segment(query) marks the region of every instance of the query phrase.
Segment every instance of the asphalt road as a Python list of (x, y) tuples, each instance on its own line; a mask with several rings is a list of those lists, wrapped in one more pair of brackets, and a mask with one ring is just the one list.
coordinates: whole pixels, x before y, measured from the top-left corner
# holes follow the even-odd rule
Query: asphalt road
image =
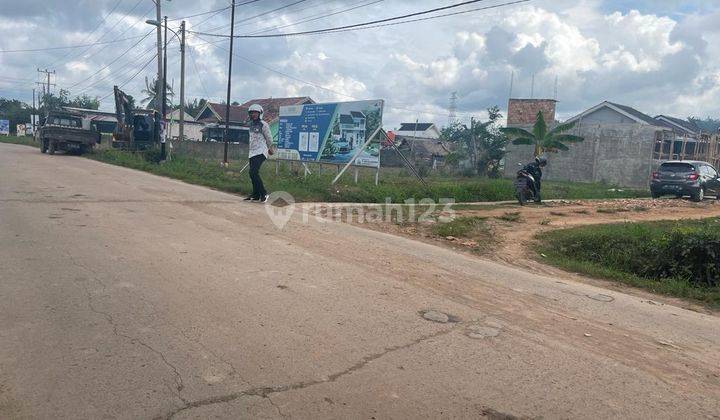
[[(282, 231), (271, 222), (264, 205), (241, 202), (238, 197), (72, 156), (49, 156), (29, 147), (0, 144), (0, 419), (316, 418), (720, 418), (720, 320), (715, 317), (580, 283), (546, 277), (411, 240), (338, 223), (323, 223), (296, 211)], [(451, 315), (433, 314), (421, 316), (428, 309)]]

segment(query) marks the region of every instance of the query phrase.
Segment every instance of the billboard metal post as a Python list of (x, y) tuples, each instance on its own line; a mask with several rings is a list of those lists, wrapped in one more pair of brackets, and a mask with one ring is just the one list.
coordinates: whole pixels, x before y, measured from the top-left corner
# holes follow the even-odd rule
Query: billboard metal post
[[(406, 165), (421, 182), (427, 189), (429, 186), (425, 180), (419, 174), (412, 164), (398, 148), (393, 141), (388, 138), (387, 134), (383, 129), (382, 133), (385, 139), (391, 142), (391, 144), (394, 149), (402, 159)], [(379, 168), (378, 171), (379, 173)]]

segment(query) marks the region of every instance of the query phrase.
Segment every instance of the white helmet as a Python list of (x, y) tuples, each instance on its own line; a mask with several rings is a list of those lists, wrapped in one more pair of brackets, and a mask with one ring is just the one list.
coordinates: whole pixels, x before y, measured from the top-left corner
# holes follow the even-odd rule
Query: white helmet
[(253, 104), (249, 106), (248, 113), (253, 111), (258, 112), (262, 115), (262, 114), (264, 111), (261, 105), (257, 104)]

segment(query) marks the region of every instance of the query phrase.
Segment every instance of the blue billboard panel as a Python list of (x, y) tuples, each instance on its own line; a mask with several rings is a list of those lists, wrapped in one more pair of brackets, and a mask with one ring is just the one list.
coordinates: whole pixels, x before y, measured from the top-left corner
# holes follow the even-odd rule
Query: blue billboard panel
[(0, 120), (0, 134), (7, 135), (9, 135), (10, 131), (10, 129), (9, 120)]
[[(383, 100), (378, 100), (337, 103), (313, 104), (280, 107), (278, 134), (278, 158), (308, 161), (317, 161), (341, 164), (348, 164), (382, 123)], [(352, 164), (364, 166), (379, 167), (379, 136), (360, 153)]]

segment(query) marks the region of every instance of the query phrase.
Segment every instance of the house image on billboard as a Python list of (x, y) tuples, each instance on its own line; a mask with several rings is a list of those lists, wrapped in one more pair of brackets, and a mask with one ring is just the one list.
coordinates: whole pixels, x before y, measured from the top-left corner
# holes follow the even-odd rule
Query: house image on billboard
[(356, 111), (352, 111), (348, 114), (339, 114), (339, 123), (340, 133), (336, 143), (339, 148), (341, 153), (349, 151), (361, 146), (366, 141), (366, 117), (362, 112)]

